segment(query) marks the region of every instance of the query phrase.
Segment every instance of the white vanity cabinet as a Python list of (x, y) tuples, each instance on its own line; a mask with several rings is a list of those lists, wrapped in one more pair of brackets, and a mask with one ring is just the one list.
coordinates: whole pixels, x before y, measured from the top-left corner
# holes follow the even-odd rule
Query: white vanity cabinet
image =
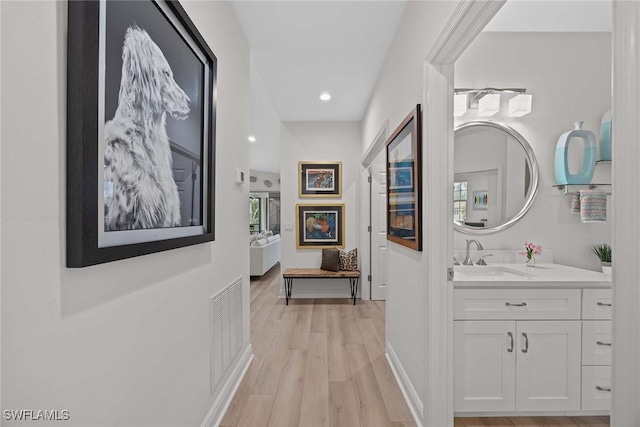
[(580, 415), (606, 415), (610, 409), (611, 385), (611, 353), (614, 345), (611, 334), (612, 295), (611, 288), (611, 275), (552, 263), (545, 263), (532, 268), (517, 264), (495, 264), (488, 266), (455, 266), (453, 311), (454, 315), (454, 410), (457, 416)]
[(583, 289), (582, 312), (583, 323), (582, 338), (582, 410), (589, 411), (610, 410), (611, 388), (611, 364), (612, 336), (611, 323), (612, 297), (611, 289)]
[(516, 321), (454, 321), (454, 370), (455, 386), (454, 390), (455, 402), (454, 408), (456, 412), (505, 411), (515, 411), (516, 350), (515, 345)]
[[(598, 366), (585, 366), (584, 361), (592, 360), (600, 364), (607, 362), (606, 355), (597, 341), (604, 343), (607, 325), (601, 320), (586, 327), (593, 329), (595, 341), (588, 349), (582, 345), (584, 333), (582, 315), (583, 308), (582, 289), (476, 289), (454, 289), (454, 352), (455, 356), (454, 371), (455, 388), (454, 409), (456, 413), (566, 412), (573, 413), (583, 411), (608, 409), (598, 394), (608, 387), (602, 379), (607, 374)], [(589, 395), (585, 395), (585, 379), (593, 383)], [(593, 359), (583, 357), (589, 352), (593, 353)], [(604, 315), (599, 313), (594, 315), (599, 319)], [(602, 307), (594, 300), (595, 307)]]

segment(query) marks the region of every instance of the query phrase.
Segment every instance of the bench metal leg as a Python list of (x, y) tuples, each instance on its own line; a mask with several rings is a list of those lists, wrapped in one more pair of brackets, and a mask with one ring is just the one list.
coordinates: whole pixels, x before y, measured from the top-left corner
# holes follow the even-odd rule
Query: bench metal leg
[(285, 288), (286, 305), (288, 305), (289, 301), (289, 300), (291, 297), (291, 292), (292, 288), (293, 278), (284, 278)]
[(356, 298), (358, 286), (359, 278), (350, 278), (351, 297), (353, 298), (353, 304), (356, 305)]

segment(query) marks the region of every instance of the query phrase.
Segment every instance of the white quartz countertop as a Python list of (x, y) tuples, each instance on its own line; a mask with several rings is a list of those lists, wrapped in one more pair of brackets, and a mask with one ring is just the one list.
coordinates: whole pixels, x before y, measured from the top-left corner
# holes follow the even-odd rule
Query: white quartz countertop
[(494, 264), (486, 266), (454, 266), (454, 288), (611, 288), (611, 275), (593, 271), (558, 264), (542, 263), (530, 268), (523, 264)]

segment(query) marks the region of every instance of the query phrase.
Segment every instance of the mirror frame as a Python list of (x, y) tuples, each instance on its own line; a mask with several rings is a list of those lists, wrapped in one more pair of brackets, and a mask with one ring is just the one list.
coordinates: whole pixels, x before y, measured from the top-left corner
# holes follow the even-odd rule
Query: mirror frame
[[(530, 190), (526, 201), (524, 205), (518, 213), (501, 224), (493, 227), (480, 228), (470, 227), (453, 220), (454, 230), (464, 234), (473, 235), (484, 235), (496, 233), (504, 230), (512, 226), (522, 218), (528, 211), (532, 205), (538, 190), (539, 178), (539, 170), (537, 161), (535, 155), (531, 146), (525, 138), (518, 132), (510, 126), (497, 122), (480, 120), (465, 123), (459, 126), (454, 129), (454, 145), (455, 143), (455, 135), (460, 131), (466, 130), (473, 127), (487, 127), (497, 129), (506, 133), (518, 142), (524, 150), (528, 162), (531, 168), (531, 182), (532, 186)], [(455, 173), (455, 164), (454, 166), (454, 175)]]

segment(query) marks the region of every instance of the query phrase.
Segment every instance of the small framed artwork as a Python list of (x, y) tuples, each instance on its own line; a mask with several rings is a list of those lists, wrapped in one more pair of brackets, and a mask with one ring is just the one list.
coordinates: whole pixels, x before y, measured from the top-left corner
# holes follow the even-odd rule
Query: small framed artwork
[(390, 168), (389, 172), (390, 176), (389, 188), (394, 190), (405, 189), (411, 189), (413, 184), (413, 167), (402, 167)]
[(97, 0), (93, 1), (70, 1), (68, 6), (67, 115), (67, 267), (83, 267), (208, 242), (214, 240), (216, 85), (217, 59), (178, 1), (160, 0), (123, 1)]
[(473, 209), (476, 210), (487, 210), (488, 208), (488, 192), (487, 190), (484, 190), (480, 191), (475, 191), (472, 193), (473, 197)]
[(342, 193), (341, 189), (342, 183), (342, 162), (307, 162), (303, 161), (299, 163), (299, 174), (298, 178), (299, 184), (299, 197), (302, 198), (308, 197), (337, 198), (341, 197)]
[(297, 213), (296, 220), (297, 240), (296, 245), (298, 249), (339, 248), (344, 248), (345, 223), (344, 204), (296, 204)]
[(399, 244), (418, 251), (422, 251), (421, 225), (421, 114), (419, 103), (412, 112), (407, 116), (386, 141), (387, 202), (387, 239)]

